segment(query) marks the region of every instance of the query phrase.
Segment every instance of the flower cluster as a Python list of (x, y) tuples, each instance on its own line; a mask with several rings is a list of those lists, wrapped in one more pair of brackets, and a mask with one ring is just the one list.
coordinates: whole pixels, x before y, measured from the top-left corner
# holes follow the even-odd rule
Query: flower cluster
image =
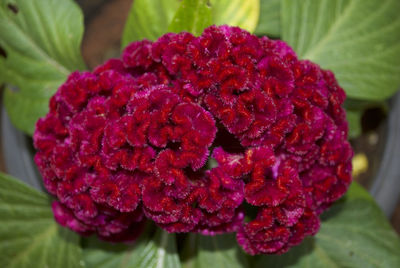
[(126, 47), (120, 59), (111, 59), (91, 72), (73, 72), (50, 100), (50, 112), (37, 122), (33, 143), (37, 151), (35, 158), (48, 191), (58, 198), (52, 205), (56, 220), (61, 224), (83, 234), (97, 233), (103, 239), (115, 241), (135, 239), (142, 229), (145, 219), (149, 219), (168, 232), (197, 232), (210, 235), (227, 232), (237, 232), (238, 243), (250, 254), (282, 253), (301, 242), (305, 236), (315, 234), (319, 228), (319, 214), (344, 194), (351, 181), (351, 163), (352, 151), (347, 139), (347, 125), (342, 104), (346, 96), (332, 74), (309, 61), (299, 60), (293, 50), (283, 42), (257, 37), (237, 27), (210, 26), (198, 38), (189, 33), (166, 34), (155, 42), (145, 41), (135, 42)]

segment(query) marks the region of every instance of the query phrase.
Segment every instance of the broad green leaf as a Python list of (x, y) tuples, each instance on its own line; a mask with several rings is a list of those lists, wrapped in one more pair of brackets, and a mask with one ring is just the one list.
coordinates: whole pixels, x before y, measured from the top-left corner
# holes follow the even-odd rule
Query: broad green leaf
[(392, 228), (384, 215), (378, 207), (373, 199), (362, 187), (355, 183), (353, 183), (345, 198), (337, 203), (328, 211), (322, 215), (322, 224), (319, 233), (313, 238), (306, 239), (301, 245), (294, 248), (284, 255), (278, 256), (263, 256), (259, 261), (257, 267), (301, 268), (340, 267), (366, 268), (373, 267), (379, 268), (386, 267), (400, 267), (400, 240), (398, 236)]
[(279, 37), (281, 34), (281, 0), (260, 0), (260, 14), (259, 21), (254, 33), (260, 36), (266, 35), (275, 37)]
[(396, 0), (309, 0), (299, 1), (283, 0), (282, 5), (282, 38), (291, 45), (301, 58), (312, 60), (326, 69), (331, 69), (335, 74), (340, 84), (346, 91), (349, 97), (372, 100), (382, 100), (391, 96), (399, 88), (400, 82), (400, 1)]
[(210, 0), (213, 20), (212, 23), (217, 25), (221, 25), (225, 24), (233, 26), (238, 26), (252, 33), (256, 28), (259, 19), (260, 13), (260, 0)]
[(191, 33), (195, 35), (200, 35), (204, 29), (212, 24), (212, 20), (211, 9), (208, 3), (208, 0), (183, 0), (180, 5), (177, 11), (168, 28), (168, 32), (179, 32), (186, 31)]
[(0, 267), (15, 268), (47, 267), (68, 268), (72, 268), (83, 267), (81, 251), (79, 244), (79, 236), (66, 229), (61, 227), (54, 221), (50, 203), (49, 197), (31, 188), (4, 174), (0, 174)]
[(12, 120), (14, 126), (28, 134), (32, 136), (34, 128), (34, 123), (48, 111), (48, 105), (49, 97), (37, 96), (27, 96), (23, 93), (17, 92), (6, 87), (4, 90), (4, 105), (6, 109), (8, 115)]
[(129, 247), (121, 244), (117, 245), (99, 241), (93, 238), (89, 240), (87, 247), (84, 250), (85, 261), (87, 268), (177, 268), (181, 267), (176, 249), (176, 242), (174, 234), (170, 234), (158, 228), (154, 238), (145, 237), (140, 239), (135, 246)]
[(361, 124), (361, 120), (362, 114), (363, 114), (361, 110), (346, 110), (346, 116), (349, 126), (349, 137), (351, 138), (355, 138), (361, 135), (362, 129)]
[(189, 235), (190, 243), (186, 243), (186, 247), (190, 247), (193, 252), (189, 254), (190, 256), (186, 261), (183, 268), (208, 268), (212, 267), (225, 268), (245, 268), (249, 267), (245, 254), (238, 245), (234, 234), (230, 234), (211, 236), (206, 236), (194, 234)]
[[(202, 33), (203, 29), (212, 24), (220, 25), (225, 24), (241, 27), (251, 32), (254, 31), (258, 21), (260, 5), (258, 0), (181, 0), (134, 0), (124, 30), (122, 38), (122, 49), (131, 42), (144, 39), (155, 40), (164, 34), (170, 31), (176, 32), (183, 31), (189, 31), (197, 35)], [(172, 21), (176, 17), (175, 22)]]
[(71, 0), (58, 1), (54, 0), (0, 0), (0, 45), (6, 56), (0, 56), (0, 80), (14, 86), (16, 90), (11, 94), (5, 94), (4, 102), (13, 123), (27, 133), (32, 134), (36, 120), (47, 112), (48, 103), (44, 100), (48, 100), (71, 71), (85, 68), (80, 52), (80, 47), (83, 31), (83, 21), (82, 14), (78, 6)]
[(122, 38), (122, 49), (131, 42), (144, 39), (155, 40), (167, 32), (168, 26), (171, 22), (182, 0), (134, 0), (125, 26)]

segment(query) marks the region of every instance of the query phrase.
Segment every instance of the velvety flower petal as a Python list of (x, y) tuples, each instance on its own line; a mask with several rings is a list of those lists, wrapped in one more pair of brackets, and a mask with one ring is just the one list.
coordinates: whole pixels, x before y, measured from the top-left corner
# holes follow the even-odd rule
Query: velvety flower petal
[(209, 26), (198, 38), (187, 32), (165, 34), (154, 42), (147, 40), (130, 43), (124, 50), (120, 59), (110, 59), (90, 72), (72, 72), (50, 100), (48, 114), (38, 121), (33, 139), (37, 152), (34, 159), (43, 178), (44, 186), (57, 199), (53, 203), (53, 212), (57, 222), (83, 235), (96, 234), (102, 239), (110, 241), (133, 241), (142, 232), (146, 219), (152, 220), (160, 227), (170, 232), (198, 232), (205, 235), (212, 235), (228, 232), (237, 232), (237, 241), (248, 254), (282, 254), (309, 235), (314, 235), (319, 229), (319, 215), (344, 194), (351, 182), (351, 160), (353, 152), (347, 140), (348, 125), (343, 105), (345, 94), (331, 71), (323, 70), (315, 63), (298, 59), (295, 53), (285, 42), (256, 36), (237, 27), (223, 26)]

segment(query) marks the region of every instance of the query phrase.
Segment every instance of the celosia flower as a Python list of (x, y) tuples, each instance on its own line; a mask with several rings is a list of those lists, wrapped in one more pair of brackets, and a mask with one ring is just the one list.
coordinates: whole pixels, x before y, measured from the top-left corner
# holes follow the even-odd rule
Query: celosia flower
[(282, 253), (301, 242), (305, 236), (315, 234), (319, 227), (319, 215), (345, 192), (351, 181), (351, 148), (347, 140), (347, 125), (342, 104), (346, 96), (332, 74), (309, 61), (299, 60), (291, 48), (283, 42), (257, 37), (237, 27), (211, 26), (198, 38), (188, 33), (166, 34), (155, 42), (145, 41), (131, 43), (124, 51), (121, 59), (111, 59), (91, 72), (74, 72), (51, 99), (49, 113), (38, 121), (34, 137), (34, 144), (37, 151), (35, 158), (46, 187), (57, 199), (52, 206), (57, 222), (82, 234), (98, 234), (101, 238), (114, 241), (135, 239), (140, 232), (146, 218), (170, 232), (197, 232), (209, 235), (227, 232), (237, 232), (238, 243), (250, 254), (269, 253)]

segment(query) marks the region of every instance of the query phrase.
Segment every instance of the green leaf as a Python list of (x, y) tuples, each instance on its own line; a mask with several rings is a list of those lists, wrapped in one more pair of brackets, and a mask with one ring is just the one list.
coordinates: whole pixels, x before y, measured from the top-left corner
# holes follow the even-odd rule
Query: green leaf
[(13, 123), (22, 130), (31, 134), (37, 119), (46, 113), (48, 104), (45, 100), (48, 100), (71, 71), (85, 68), (80, 52), (80, 45), (83, 33), (83, 20), (82, 13), (77, 5), (71, 0), (60, 1), (56, 0), (2, 0), (0, 4), (0, 46), (5, 53), (5, 57), (0, 56), (0, 80), (15, 86), (16, 90), (11, 94), (5, 94), (4, 102)]
[(94, 238), (89, 239), (87, 248), (84, 249), (85, 262), (88, 268), (177, 268), (181, 267), (176, 249), (176, 242), (174, 234), (169, 234), (161, 229), (158, 229), (154, 238), (143, 237), (137, 241), (136, 245), (132, 247), (126, 246), (121, 244), (117, 245), (100, 241)]
[(301, 245), (294, 248), (284, 255), (278, 256), (265, 256), (261, 257), (256, 267), (274, 267), (285, 268), (289, 267), (296, 268), (305, 267), (309, 268), (330, 267), (352, 267), (357, 268), (380, 267), (400, 267), (400, 241), (398, 236), (392, 228), (384, 215), (376, 204), (372, 197), (360, 186), (354, 182), (351, 186), (345, 198), (333, 205), (331, 209), (322, 215), (322, 222), (321, 229), (315, 237), (306, 239)]
[(164, 34), (170, 31), (175, 32), (188, 31), (198, 35), (202, 33), (203, 29), (212, 24), (220, 25), (226, 24), (243, 28), (251, 32), (254, 31), (258, 21), (260, 7), (259, 0), (168, 0), (135, 0), (131, 8), (124, 30), (121, 44), (123, 48), (131, 42), (144, 39), (155, 40)]
[(361, 119), (363, 112), (360, 110), (346, 110), (346, 116), (349, 126), (349, 137), (351, 138), (355, 138), (361, 135), (362, 130), (361, 123)]
[(4, 174), (0, 174), (0, 267), (15, 268), (47, 267), (68, 268), (72, 268), (83, 267), (83, 263), (79, 243), (79, 236), (66, 229), (61, 227), (54, 221), (50, 203), (49, 197), (31, 188)]
[(6, 109), (8, 115), (11, 119), (14, 126), (28, 134), (31, 135), (33, 134), (34, 124), (37, 120), (39, 118), (46, 114), (48, 110), (48, 104), (49, 98), (40, 96), (27, 96), (11, 89), (6, 87), (4, 91), (4, 105)]
[(259, 21), (254, 33), (257, 35), (262, 36), (266, 35), (275, 37), (279, 37), (281, 34), (281, 0), (260, 0), (260, 14)]
[(291, 45), (301, 58), (308, 59), (318, 63), (324, 68), (333, 70), (340, 84), (346, 91), (349, 97), (372, 100), (382, 100), (389, 97), (398, 90), (400, 83), (400, 18), (399, 14), (400, 6), (400, 0), (311, 0), (298, 1), (283, 0), (282, 5), (282, 38)]
[(238, 26), (250, 32), (254, 31), (257, 25), (259, 19), (260, 13), (260, 0), (210, 0), (211, 4), (212, 14), (213, 19), (212, 23), (217, 25), (221, 25), (225, 24), (233, 26)]
[(212, 20), (211, 9), (208, 4), (208, 0), (183, 0), (178, 9), (172, 21), (168, 27), (168, 32), (174, 32), (178, 33), (184, 31), (189, 32), (197, 36), (201, 34), (205, 28), (212, 24)]
[(132, 42), (144, 39), (155, 40), (167, 32), (168, 27), (180, 5), (181, 0), (134, 0), (127, 21), (125, 25), (121, 44), (123, 49), (128, 44)]
[(212, 236), (206, 236), (195, 234), (191, 234), (189, 237), (190, 243), (185, 246), (192, 248), (192, 253), (190, 257), (185, 263), (184, 268), (208, 268), (212, 267), (225, 268), (245, 268), (249, 267), (247, 260), (245, 255), (238, 245), (234, 234), (228, 234)]

